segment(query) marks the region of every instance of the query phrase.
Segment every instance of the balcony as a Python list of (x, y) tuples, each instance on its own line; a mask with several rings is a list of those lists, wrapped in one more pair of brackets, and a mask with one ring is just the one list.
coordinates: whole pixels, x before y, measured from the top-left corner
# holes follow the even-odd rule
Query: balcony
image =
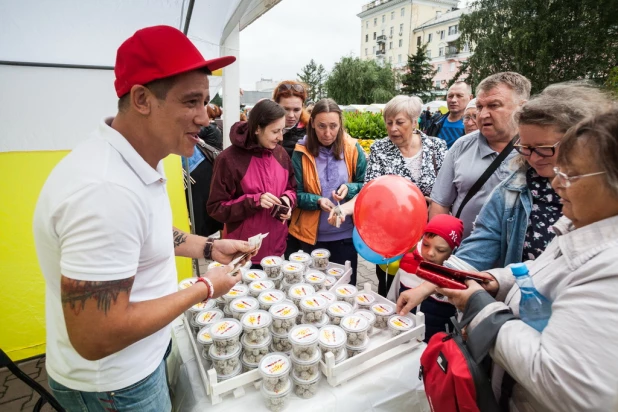
[(376, 57), (380, 58), (384, 57), (384, 56), (386, 53), (385, 49), (377, 49), (375, 53)]
[(377, 36), (376, 40), (378, 44), (385, 43), (386, 43), (387, 39), (387, 36), (385, 35), (380, 35), (378, 36)]
[(449, 46), (445, 48), (445, 57), (448, 58), (453, 58), (457, 56), (460, 52), (457, 47), (453, 46)]
[(458, 31), (452, 34), (449, 34), (447, 35), (445, 40), (448, 42), (452, 42), (457, 40), (458, 39), (459, 39), (461, 33)]

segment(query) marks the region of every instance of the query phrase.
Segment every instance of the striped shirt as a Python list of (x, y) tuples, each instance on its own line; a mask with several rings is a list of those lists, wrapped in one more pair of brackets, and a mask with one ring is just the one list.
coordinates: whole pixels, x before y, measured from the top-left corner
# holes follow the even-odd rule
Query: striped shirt
[(450, 122), (447, 116), (443, 122), (442, 128), (438, 134), (438, 137), (445, 141), (449, 149), (457, 139), (465, 134), (464, 129), (463, 120), (461, 119), (455, 122)]

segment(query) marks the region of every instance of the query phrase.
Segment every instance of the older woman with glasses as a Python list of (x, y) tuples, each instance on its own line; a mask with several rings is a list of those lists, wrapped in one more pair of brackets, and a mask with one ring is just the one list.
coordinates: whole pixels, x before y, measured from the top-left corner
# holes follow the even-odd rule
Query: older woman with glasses
[(467, 344), (472, 353), (487, 348), (495, 366), (492, 375), (494, 390), (500, 388), (501, 403), (513, 411), (615, 411), (618, 404), (618, 341), (615, 334), (618, 329), (618, 266), (616, 262), (618, 254), (618, 137), (618, 110), (614, 109), (584, 121), (568, 131), (560, 143), (552, 184), (561, 199), (563, 215), (554, 226), (555, 238), (541, 255), (525, 264), (537, 290), (551, 302), (551, 314), (545, 327), (533, 327), (520, 319), (504, 321), (509, 309), (516, 317), (520, 315), (521, 288), (515, 287), (510, 268), (488, 270), (495, 280), (483, 287), (469, 280), (467, 290), (437, 289), (463, 312), (463, 322), (469, 321), (467, 328)]
[(306, 129), (309, 119), (309, 114), (304, 107), (304, 103), (307, 98), (307, 92), (304, 85), (296, 81), (291, 80), (287, 80), (280, 83), (273, 91), (273, 100), (281, 106), (285, 111), (285, 124), (282, 145), (291, 158), (298, 140), (302, 139), (306, 134)]
[(477, 112), (476, 103), (476, 99), (472, 99), (468, 104), (464, 112), (463, 121), (465, 134), (468, 134), (478, 130), (478, 127), (476, 119)]
[(602, 92), (585, 84), (565, 83), (550, 86), (525, 104), (518, 115), (519, 129), (519, 139), (514, 148), (522, 155), (514, 160), (516, 171), (498, 186), (488, 198), (475, 221), (475, 228), (470, 236), (464, 239), (451, 262), (460, 259), (480, 271), (536, 258), (542, 253), (555, 235), (553, 227), (562, 214), (563, 203), (551, 185), (561, 140), (568, 129), (584, 118), (600, 112), (609, 107), (610, 101)]

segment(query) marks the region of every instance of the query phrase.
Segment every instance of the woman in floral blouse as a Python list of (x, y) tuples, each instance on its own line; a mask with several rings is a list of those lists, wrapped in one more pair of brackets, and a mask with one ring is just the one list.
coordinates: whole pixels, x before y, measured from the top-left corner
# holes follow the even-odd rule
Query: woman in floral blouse
[(475, 228), (470, 236), (463, 241), (455, 256), (481, 271), (529, 260), (533, 260), (543, 252), (554, 236), (553, 226), (562, 214), (562, 202), (551, 185), (560, 142), (567, 130), (583, 119), (602, 112), (610, 107), (611, 102), (604, 94), (595, 88), (582, 83), (564, 83), (551, 85), (524, 105), (518, 116), (520, 138), (514, 148), (522, 155), (514, 160), (517, 170), (497, 187), (486, 201), (475, 222)]

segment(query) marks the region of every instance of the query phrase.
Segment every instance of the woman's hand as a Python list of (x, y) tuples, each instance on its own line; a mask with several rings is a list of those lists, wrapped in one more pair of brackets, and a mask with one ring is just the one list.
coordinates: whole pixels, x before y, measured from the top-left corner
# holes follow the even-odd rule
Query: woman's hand
[(323, 211), (327, 212), (331, 212), (331, 210), (333, 210), (335, 206), (328, 198), (323, 197), (318, 200), (318, 205)]
[(334, 200), (338, 202), (340, 202), (344, 200), (348, 193), (348, 188), (346, 184), (342, 184), (337, 190), (338, 191), (333, 191), (332, 195)]
[(281, 204), (281, 200), (277, 197), (272, 194), (267, 192), (268, 193), (263, 193), (260, 197), (260, 205), (262, 208), (269, 209), (276, 205), (280, 205)]
[(467, 280), (465, 284), (469, 287), (464, 290), (449, 289), (443, 288), (437, 288), (436, 292), (447, 296), (450, 303), (457, 307), (460, 311), (464, 311), (465, 308), (471, 295), (480, 290), (484, 290), (482, 286), (477, 282), (473, 280)]
[(487, 272), (481, 272), (485, 275), (489, 276), (493, 279), (486, 283), (482, 283), (481, 285), (491, 296), (495, 297), (499, 290), (499, 284), (493, 275)]
[(415, 307), (419, 305), (428, 297), (435, 292), (436, 286), (428, 282), (423, 282), (418, 286), (401, 293), (397, 301), (397, 313), (403, 316), (410, 312)]
[(286, 196), (282, 196), (281, 199), (284, 204), (288, 207), (288, 213), (280, 216), (281, 221), (284, 223), (291, 218), (292, 211), (291, 204), (291, 203), (288, 197)]

